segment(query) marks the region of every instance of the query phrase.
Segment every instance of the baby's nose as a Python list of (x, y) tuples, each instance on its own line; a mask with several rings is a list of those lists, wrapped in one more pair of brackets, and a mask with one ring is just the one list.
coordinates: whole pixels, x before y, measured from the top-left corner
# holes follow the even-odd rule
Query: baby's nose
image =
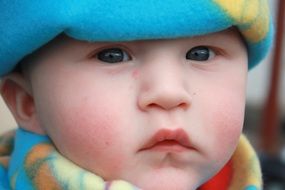
[(160, 108), (166, 110), (171, 110), (175, 108), (180, 108), (184, 109), (184, 110), (188, 108), (190, 104), (190, 102), (186, 95), (182, 93), (172, 91), (172, 90), (165, 88), (167, 89), (156, 90), (158, 91), (148, 93), (144, 95), (143, 96), (139, 102), (139, 106), (144, 110), (145, 110), (153, 108)]
[(155, 66), (151, 67), (152, 69), (145, 71), (144, 76), (141, 82), (141, 86), (138, 101), (139, 106), (142, 110), (146, 110), (154, 108), (158, 108), (166, 110), (169, 110), (177, 108), (186, 109), (190, 106), (191, 102), (191, 97), (187, 89), (187, 79), (183, 75), (184, 71), (182, 66), (177, 63), (167, 63), (165, 64), (160, 64), (164, 67)]

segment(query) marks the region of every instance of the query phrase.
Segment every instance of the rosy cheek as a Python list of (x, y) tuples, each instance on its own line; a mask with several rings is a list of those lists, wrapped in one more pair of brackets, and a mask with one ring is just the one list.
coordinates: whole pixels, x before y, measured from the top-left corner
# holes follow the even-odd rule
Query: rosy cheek
[(115, 136), (116, 130), (114, 127), (114, 121), (111, 119), (109, 119), (108, 115), (101, 112), (102, 113), (96, 113), (96, 111), (89, 112), (85, 110), (85, 111), (81, 112), (85, 114), (80, 114), (79, 110), (78, 114), (73, 114), (76, 119), (72, 120), (69, 124), (67, 123), (71, 129), (70, 132), (72, 136), (76, 137), (81, 138), (82, 143), (84, 143), (87, 145), (92, 145), (92, 147), (96, 147), (96, 149), (102, 150), (106, 148), (114, 141), (116, 140)]
[(136, 79), (139, 77), (139, 71), (137, 69), (132, 72), (132, 76), (135, 80)]
[(214, 155), (216, 155), (218, 160), (220, 156), (225, 158), (231, 155), (237, 143), (242, 129), (244, 116), (244, 103), (243, 99), (234, 96), (233, 98), (215, 99), (217, 100), (211, 107), (216, 108), (209, 112), (208, 115), (209, 121), (208, 125), (213, 127), (208, 128), (207, 134), (212, 135), (212, 141), (210, 144), (210, 151)]
[(65, 115), (70, 119), (60, 121), (66, 121), (58, 125), (62, 127), (58, 132), (62, 136), (57, 139), (57, 144), (61, 152), (70, 159), (82, 167), (90, 169), (90, 170), (103, 176), (109, 176), (116, 175), (115, 171), (119, 172), (122, 168), (126, 159), (125, 158), (124, 152), (122, 144), (119, 144), (123, 141), (122, 133), (120, 129), (122, 123), (120, 119), (119, 114), (113, 111), (104, 109), (97, 109), (90, 105), (82, 105), (73, 112), (69, 112)]

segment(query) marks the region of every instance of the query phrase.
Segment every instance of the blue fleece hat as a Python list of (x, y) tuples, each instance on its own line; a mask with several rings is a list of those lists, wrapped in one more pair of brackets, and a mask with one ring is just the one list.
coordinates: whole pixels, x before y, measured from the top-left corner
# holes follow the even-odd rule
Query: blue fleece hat
[(247, 44), (249, 58), (249, 69), (257, 64), (266, 54), (272, 41), (272, 27), (269, 14), (269, 9), (266, 0), (251, 0), (247, 1), (243, 0), (81, 0), (79, 1), (70, 0), (0, 0), (0, 77), (12, 71), (13, 69), (22, 58), (36, 50), (54, 38), (62, 32), (75, 39), (91, 41), (125, 41), (149, 39), (163, 39), (196, 36), (216, 32), (235, 26), (239, 29)]

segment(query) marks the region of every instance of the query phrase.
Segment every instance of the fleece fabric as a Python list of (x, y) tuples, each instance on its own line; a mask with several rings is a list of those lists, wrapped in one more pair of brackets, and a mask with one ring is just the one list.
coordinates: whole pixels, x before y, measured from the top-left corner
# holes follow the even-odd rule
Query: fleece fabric
[(13, 69), (22, 58), (36, 50), (60, 34), (64, 33), (69, 36), (76, 39), (88, 41), (126, 41), (150, 39), (166, 39), (202, 35), (219, 31), (235, 26), (239, 29), (247, 45), (248, 53), (249, 68), (251, 68), (259, 62), (267, 53), (272, 40), (272, 23), (270, 18), (267, 0), (198, 0), (96, 0), (82, 0), (78, 1), (72, 0), (39, 0), (35, 1), (27, 0), (0, 0), (0, 77), (12, 71)]
[[(0, 189), (5, 190), (80, 190), (139, 190), (139, 188), (126, 181), (121, 180), (107, 181), (95, 174), (87, 171), (74, 164), (59, 153), (53, 145), (48, 137), (35, 134), (18, 128), (16, 132), (12, 131), (0, 137)], [(237, 149), (230, 160), (219, 173), (197, 190), (262, 190), (262, 183), (259, 163), (255, 153), (245, 136), (241, 136)]]

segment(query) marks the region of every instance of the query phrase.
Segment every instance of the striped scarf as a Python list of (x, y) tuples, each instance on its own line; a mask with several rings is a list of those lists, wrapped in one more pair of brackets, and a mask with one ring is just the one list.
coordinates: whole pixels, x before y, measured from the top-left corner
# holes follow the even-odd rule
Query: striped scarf
[[(105, 181), (99, 176), (85, 170), (76, 165), (59, 154), (50, 141), (48, 137), (35, 134), (18, 128), (17, 131), (9, 132), (0, 137), (0, 189), (3, 190), (87, 190), (138, 190), (139, 188), (123, 180)], [(238, 146), (229, 162), (225, 165), (221, 171), (205, 184), (198, 189), (200, 190), (261, 190), (262, 181), (258, 158), (247, 139), (242, 135)]]

